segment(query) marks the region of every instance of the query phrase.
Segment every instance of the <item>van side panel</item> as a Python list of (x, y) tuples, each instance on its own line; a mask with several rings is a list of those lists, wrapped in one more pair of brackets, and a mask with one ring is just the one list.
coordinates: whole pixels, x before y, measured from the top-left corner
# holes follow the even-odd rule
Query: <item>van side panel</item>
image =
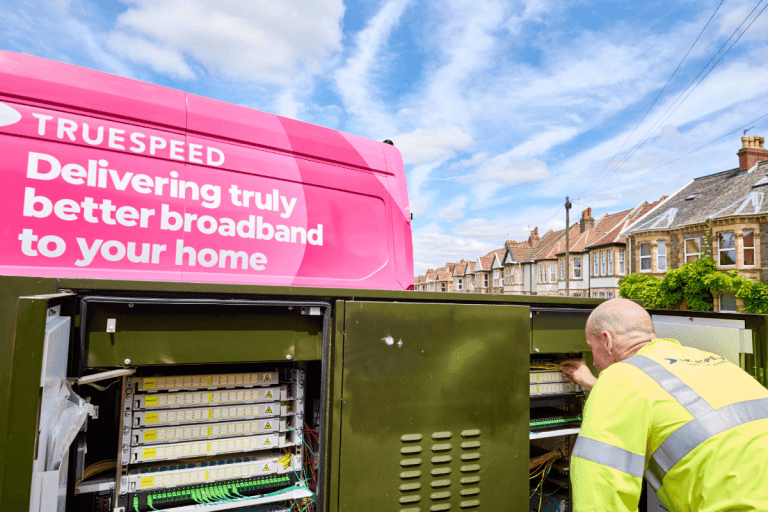
[[(405, 177), (399, 152), (391, 146), (317, 126), (89, 70), (1, 51), (0, 58), (14, 62), (16, 75), (0, 86), (0, 131), (0, 146), (6, 156), (0, 164), (4, 200), (0, 225), (0, 274), (48, 277), (79, 277), (358, 288), (403, 289), (411, 287), (413, 270)], [(23, 101), (6, 101), (23, 91), (27, 74), (31, 84)], [(25, 59), (52, 73), (43, 77)], [(79, 87), (89, 90), (78, 96)]]

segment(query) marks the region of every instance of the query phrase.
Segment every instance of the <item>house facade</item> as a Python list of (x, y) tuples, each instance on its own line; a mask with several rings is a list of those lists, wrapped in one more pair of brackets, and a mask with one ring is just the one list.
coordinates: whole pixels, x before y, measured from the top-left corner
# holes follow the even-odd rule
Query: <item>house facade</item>
[[(768, 278), (768, 200), (768, 151), (764, 146), (764, 138), (757, 136), (743, 136), (741, 150), (737, 153), (740, 167), (694, 179), (677, 192), (666, 199), (625, 229), (625, 234), (629, 236), (629, 264), (633, 272), (662, 277), (670, 269), (680, 268), (685, 262), (692, 262), (704, 256), (712, 257), (720, 271), (736, 270), (745, 277), (766, 282)], [(731, 292), (725, 292), (714, 304), (715, 311), (739, 311), (744, 307)]]

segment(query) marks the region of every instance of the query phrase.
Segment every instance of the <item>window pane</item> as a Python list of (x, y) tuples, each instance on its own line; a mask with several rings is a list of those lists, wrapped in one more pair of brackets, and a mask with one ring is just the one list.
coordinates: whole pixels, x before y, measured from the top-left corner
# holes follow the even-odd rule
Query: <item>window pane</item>
[(746, 248), (753, 248), (754, 246), (754, 231), (751, 230), (747, 231), (745, 230), (743, 233), (743, 246)]
[(650, 244), (640, 244), (640, 252), (641, 256), (650, 256), (651, 254)]
[(698, 237), (693, 239), (685, 239), (685, 250), (686, 254), (696, 254), (700, 253), (700, 243)]
[(661, 271), (662, 270), (666, 270), (666, 242), (658, 242), (657, 251), (657, 269)]
[(744, 249), (744, 265), (747, 266), (754, 266), (755, 264), (754, 259), (754, 249), (752, 248), (747, 248), (749, 249)]
[(719, 249), (735, 249), (735, 240), (732, 232), (718, 233)]
[(734, 292), (723, 291), (720, 300), (720, 311), (731, 312), (737, 312), (736, 301), (736, 297)]
[(664, 242), (658, 242), (658, 254), (666, 256), (666, 243)]
[(720, 252), (720, 265), (735, 265), (735, 250), (724, 250)]
[(690, 255), (686, 257), (686, 263), (690, 263), (695, 261), (699, 259), (699, 256), (697, 255)]
[(651, 270), (651, 261), (650, 257), (644, 257), (646, 258), (641, 258), (640, 265), (641, 270)]

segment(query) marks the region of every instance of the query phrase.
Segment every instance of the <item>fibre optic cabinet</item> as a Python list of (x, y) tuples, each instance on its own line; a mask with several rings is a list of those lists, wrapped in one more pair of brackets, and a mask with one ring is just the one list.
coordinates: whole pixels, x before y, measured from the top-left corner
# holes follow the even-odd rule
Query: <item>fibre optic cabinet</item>
[(264, 512), (315, 510), (496, 510), (516, 502), (525, 511), (528, 413), (527, 387), (530, 313), (528, 305), (407, 302), (321, 295), (186, 293), (151, 293), (145, 290), (70, 290), (66, 292), (16, 297), (6, 442), (3, 447), (2, 510), (143, 512), (157, 509), (177, 512), (239, 509)]
[[(575, 432), (549, 433), (577, 428), (585, 394), (551, 377), (552, 365), (567, 357), (590, 357), (582, 335), (587, 316), (599, 301), (540, 297), (472, 296), (457, 294), (60, 279), (4, 278), (0, 287), (0, 370), (0, 511), (186, 511), (243, 510), (264, 512), (341, 511), (401, 512), (529, 510), (537, 481), (529, 479), (531, 459), (572, 445)], [(676, 337), (685, 343), (706, 340), (732, 350), (735, 360), (757, 376), (765, 364), (765, 320), (757, 315), (692, 315), (653, 311), (659, 334)], [(561, 508), (569, 503), (567, 456), (537, 459), (545, 474), (542, 494), (558, 497)]]

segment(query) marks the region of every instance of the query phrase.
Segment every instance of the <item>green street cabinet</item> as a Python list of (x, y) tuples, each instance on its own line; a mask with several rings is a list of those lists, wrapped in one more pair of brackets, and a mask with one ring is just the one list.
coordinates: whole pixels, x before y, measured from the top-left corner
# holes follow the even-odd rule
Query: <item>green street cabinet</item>
[[(569, 357), (591, 358), (583, 336), (586, 319), (599, 300), (550, 297), (378, 291), (19, 277), (0, 277), (0, 511), (204, 511), (208, 510), (390, 512), (569, 510), (570, 498), (567, 457), (558, 457), (544, 474), (531, 478), (532, 459), (573, 445), (586, 394), (558, 378), (554, 364)], [(651, 311), (658, 335), (723, 355), (765, 383), (767, 325), (764, 316), (663, 311)], [(660, 510), (651, 492), (642, 504), (644, 510)]]

